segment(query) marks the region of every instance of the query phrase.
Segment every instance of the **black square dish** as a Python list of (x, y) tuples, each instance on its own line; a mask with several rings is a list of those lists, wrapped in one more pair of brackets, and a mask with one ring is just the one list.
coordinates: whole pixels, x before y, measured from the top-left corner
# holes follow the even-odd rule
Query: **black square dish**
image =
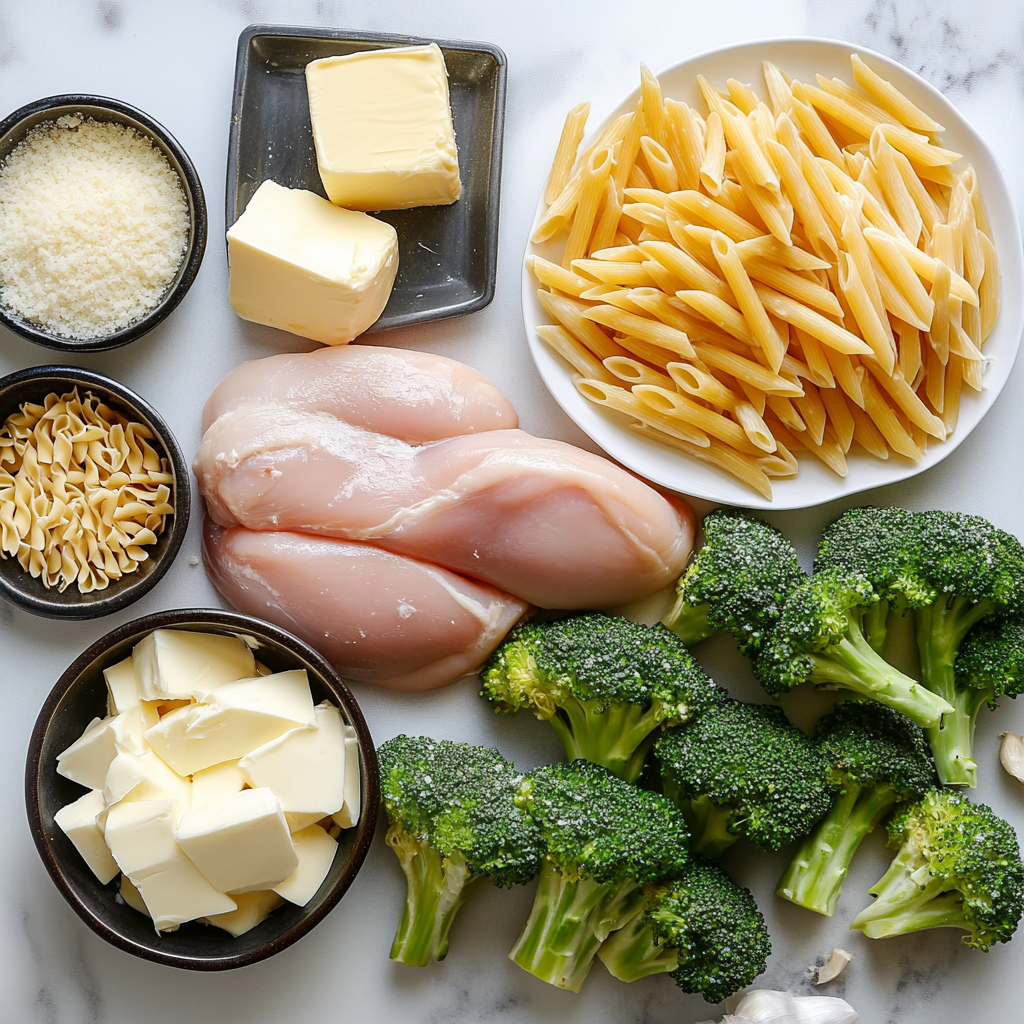
[(313, 60), (360, 51), (437, 42), (446, 59), (462, 189), (461, 198), (452, 205), (385, 211), (375, 215), (397, 228), (399, 248), (399, 270), (388, 304), (371, 332), (474, 312), (491, 303), (495, 287), (500, 173), (507, 61), (500, 48), (486, 43), (452, 42), (397, 35), (312, 28), (253, 25), (239, 36), (230, 131), (226, 189), (226, 225), (234, 224), (261, 183), (269, 179), (287, 187), (307, 189), (327, 198), (317, 168), (305, 81), (305, 66)]

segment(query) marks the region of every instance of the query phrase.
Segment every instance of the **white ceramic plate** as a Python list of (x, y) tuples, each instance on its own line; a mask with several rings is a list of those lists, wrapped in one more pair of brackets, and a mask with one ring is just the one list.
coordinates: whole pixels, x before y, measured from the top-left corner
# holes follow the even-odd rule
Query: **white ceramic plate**
[[(664, 95), (704, 109), (695, 78), (700, 74), (722, 89), (729, 76), (751, 84), (766, 99), (760, 64), (768, 59), (799, 80), (814, 82), (815, 72), (852, 82), (850, 56), (854, 51), (869, 56), (870, 64), (946, 128), (941, 144), (965, 155), (955, 168), (969, 162), (976, 168), (993, 230), (1002, 278), (1002, 309), (984, 352), (991, 360), (984, 378), (984, 390), (978, 394), (965, 387), (957, 430), (947, 442), (930, 446), (919, 464), (893, 454), (886, 462), (851, 450), (847, 478), (839, 479), (814, 458), (803, 452), (798, 477), (773, 481), (774, 498), (769, 503), (723, 472), (628, 430), (629, 418), (588, 403), (572, 385), (570, 368), (541, 341), (534, 328), (550, 321), (536, 298), (536, 282), (523, 265), (523, 312), (531, 353), (544, 382), (563, 410), (612, 457), (647, 479), (675, 491), (721, 503), (767, 509), (785, 509), (807, 507), (914, 476), (941, 461), (962, 442), (990, 408), (1009, 377), (1024, 330), (1023, 267), (1019, 227), (1006, 181), (989, 147), (946, 98), (923, 79), (883, 55), (840, 41), (797, 38), (759, 41), (711, 51), (678, 64), (658, 75)], [(565, 235), (542, 245), (528, 245), (526, 256), (535, 253), (558, 262)], [(638, 88), (610, 113), (604, 123), (634, 107), (640, 94)]]

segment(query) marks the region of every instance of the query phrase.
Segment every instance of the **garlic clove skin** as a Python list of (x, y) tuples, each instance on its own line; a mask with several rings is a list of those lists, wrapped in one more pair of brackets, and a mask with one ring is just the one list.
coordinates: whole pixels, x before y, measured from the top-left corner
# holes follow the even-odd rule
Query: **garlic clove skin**
[(732, 1014), (723, 1018), (721, 1024), (793, 1024), (855, 1024), (860, 1017), (846, 1001), (835, 997), (814, 996), (796, 997), (784, 992), (769, 990), (757, 990), (744, 994), (732, 1009)]
[(833, 948), (827, 961), (820, 967), (813, 970), (815, 985), (822, 985), (837, 978), (857, 954), (838, 948)]
[(1020, 781), (1024, 782), (1024, 738), (1010, 732), (1003, 732), (1000, 749), (1000, 762), (1007, 773)]

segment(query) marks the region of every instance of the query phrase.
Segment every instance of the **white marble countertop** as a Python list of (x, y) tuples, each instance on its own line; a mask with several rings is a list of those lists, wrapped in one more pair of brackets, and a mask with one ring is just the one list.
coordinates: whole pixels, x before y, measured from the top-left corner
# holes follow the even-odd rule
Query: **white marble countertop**
[[(497, 292), (492, 306), (474, 316), (375, 337), (374, 342), (431, 350), (466, 361), (489, 375), (517, 406), (525, 429), (593, 448), (547, 395), (528, 357), (520, 311), (519, 265), (529, 225), (566, 109), (589, 97), (597, 121), (635, 85), (641, 59), (656, 71), (707, 48), (768, 36), (812, 35), (842, 38), (892, 55), (945, 91), (991, 144), (1008, 175), (1019, 208), (1024, 209), (1024, 7), (1010, 0), (968, 6), (952, 0), (737, 0), (725, 4), (680, 0), (584, 3), (381, 0), (0, 0), (0, 116), (42, 95), (94, 91), (136, 104), (170, 129), (189, 152), (203, 180), (211, 216), (206, 261), (189, 296), (162, 327), (130, 347), (71, 361), (110, 373), (151, 400), (170, 423), (188, 457), (198, 445), (201, 406), (215, 383), (241, 360), (299, 347), (297, 338), (240, 322), (227, 305), (222, 213), (228, 124), (236, 39), (249, 22), (318, 25), (496, 42), (509, 57)], [(548, 988), (505, 959), (527, 911), (532, 891), (481, 890), (461, 913), (447, 961), (419, 971), (390, 964), (387, 956), (405, 885), (396, 862), (379, 835), (363, 871), (339, 907), (312, 934), (270, 961), (229, 974), (193, 975), (137, 960), (98, 939), (68, 908), (45, 874), (26, 828), (22, 791), (24, 753), (36, 714), (55, 679), (92, 640), (127, 619), (162, 608), (221, 604), (199, 563), (199, 515), (165, 581), (131, 609), (107, 619), (57, 625), (0, 605), (0, 655), (4, 663), (0, 863), (0, 1024), (275, 1022), (286, 1020), (584, 1022), (591, 1024), (683, 1024), (714, 1015), (699, 997), (683, 996), (665, 976), (622, 986), (597, 967), (580, 996)], [(964, 948), (950, 931), (872, 943), (844, 926), (887, 861), (876, 835), (857, 861), (835, 919), (819, 918), (771, 896), (783, 859), (737, 849), (726, 864), (767, 911), (775, 949), (760, 985), (809, 991), (807, 966), (837, 944), (860, 953), (843, 978), (825, 988), (852, 1001), (866, 1024), (943, 1024), (1008, 1016), (1020, 1002), (1016, 986), (1024, 966), (1024, 937), (984, 954)], [(1020, 364), (985, 423), (941, 465), (913, 481), (862, 496), (867, 501), (971, 510), (1024, 537), (1019, 435), (1024, 427), (1024, 368)], [(496, 744), (524, 768), (560, 756), (552, 732), (534, 720), (494, 718), (467, 682), (420, 697), (355, 688), (377, 742), (403, 731)], [(982, 711), (978, 744), (984, 777), (976, 795), (1024, 830), (1024, 788), (1000, 772), (995, 755), (1000, 730), (1024, 731), (1024, 707), (1011, 704), (992, 715)], [(738, 656), (711, 641), (700, 655), (717, 678), (744, 699), (764, 699)], [(819, 529), (842, 509), (838, 504), (769, 516), (809, 557)], [(0, 328), (0, 373), (59, 359)]]

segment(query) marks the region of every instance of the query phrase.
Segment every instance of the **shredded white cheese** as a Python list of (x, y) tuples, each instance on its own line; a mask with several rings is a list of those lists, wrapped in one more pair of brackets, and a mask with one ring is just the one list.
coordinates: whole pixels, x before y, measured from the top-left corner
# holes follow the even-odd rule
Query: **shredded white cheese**
[(72, 115), (38, 126), (11, 152), (0, 170), (0, 300), (10, 311), (63, 337), (84, 341), (116, 332), (137, 321), (160, 302), (184, 257), (190, 220), (181, 181), (163, 154), (146, 138), (128, 127)]

